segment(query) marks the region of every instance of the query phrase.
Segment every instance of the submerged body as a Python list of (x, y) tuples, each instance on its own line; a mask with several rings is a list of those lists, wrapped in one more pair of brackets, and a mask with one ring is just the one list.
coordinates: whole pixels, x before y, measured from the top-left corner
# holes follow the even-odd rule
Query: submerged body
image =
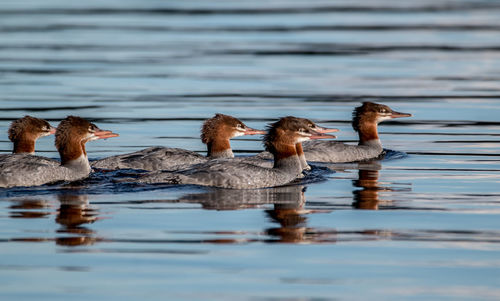
[(0, 159), (0, 187), (32, 186), (36, 186), (59, 181), (75, 181), (86, 177), (90, 174), (91, 170), (85, 149), (85, 143), (89, 141), (114, 137), (119, 136), (109, 131), (102, 130), (93, 124), (79, 117), (69, 116), (60, 123), (56, 132), (56, 147), (58, 150), (61, 158), (61, 162), (47, 158), (25, 154), (16, 154)]
[(289, 183), (302, 175), (302, 166), (296, 152), (296, 143), (311, 139), (334, 138), (334, 136), (326, 135), (313, 131), (302, 120), (292, 117), (286, 117), (273, 124), (265, 138), (266, 149), (273, 154), (274, 162), (272, 169), (237, 160), (213, 160), (204, 164), (199, 164), (186, 169), (175, 172), (167, 171), (159, 171), (150, 173), (136, 180), (140, 183), (191, 184), (223, 188), (242, 189), (264, 188), (284, 185)]
[(205, 121), (202, 127), (201, 139), (207, 146), (207, 157), (195, 152), (179, 148), (157, 147), (152, 147), (132, 153), (114, 156), (95, 161), (91, 163), (92, 167), (104, 169), (139, 169), (151, 171), (158, 170), (177, 170), (182, 169), (194, 164), (205, 163), (211, 159), (222, 158), (232, 158), (234, 155), (231, 149), (229, 140), (235, 137), (245, 135), (264, 134), (265, 132), (253, 129), (248, 127), (238, 119), (231, 116), (221, 114), (217, 114), (213, 117)]

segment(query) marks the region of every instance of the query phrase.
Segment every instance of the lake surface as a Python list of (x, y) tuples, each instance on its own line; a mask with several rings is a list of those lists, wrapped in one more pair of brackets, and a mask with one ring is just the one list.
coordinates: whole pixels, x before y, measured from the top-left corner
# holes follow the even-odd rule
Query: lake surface
[[(4, 1), (0, 7), (0, 152), (12, 150), (6, 132), (11, 121), (29, 113), (56, 124), (67, 115), (77, 115), (94, 121), (99, 127), (120, 133), (121, 137), (87, 144), (90, 160), (159, 145), (205, 151), (198, 134), (202, 121), (217, 112), (233, 115), (258, 129), (284, 115), (307, 117), (324, 126), (340, 128), (339, 140), (355, 142), (357, 138), (350, 125), (351, 111), (363, 101), (380, 102), (414, 117), (380, 124), (380, 137), (388, 153), (384, 159), (363, 164), (315, 165), (315, 170), (331, 169), (324, 179), (280, 188), (241, 191), (185, 186), (135, 186), (109, 183), (108, 175), (96, 173), (84, 181), (28, 188), (0, 189), (0, 300), (363, 300), (500, 300), (500, 17), (499, 1), (293, 1), (117, 1)], [(258, 137), (233, 139), (232, 146), (238, 155), (251, 155), (263, 149)], [(38, 154), (57, 159), (52, 136), (37, 141)]]

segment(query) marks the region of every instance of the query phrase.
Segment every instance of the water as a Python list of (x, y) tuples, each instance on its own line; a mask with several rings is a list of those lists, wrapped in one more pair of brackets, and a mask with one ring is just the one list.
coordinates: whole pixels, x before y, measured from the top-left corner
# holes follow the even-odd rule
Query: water
[[(310, 118), (325, 126), (341, 128), (340, 140), (356, 141), (349, 122), (352, 109), (363, 101), (381, 102), (415, 117), (381, 124), (380, 129), (383, 145), (390, 150), (384, 160), (364, 164), (316, 165), (316, 170), (332, 169), (322, 181), (255, 191), (230, 191), (187, 186), (141, 186), (110, 184), (108, 175), (98, 174), (78, 183), (0, 190), (0, 298), (7, 300), (86, 300), (93, 298), (112, 300), (362, 300), (498, 300), (500, 296), (500, 91), (498, 85), (500, 78), (500, 4), (494, 1), (172, 1), (96, 1), (74, 2), (50, 0), (46, 1), (2, 1), (0, 15), (0, 151), (11, 151), (5, 131), (12, 120), (28, 114), (49, 120), (54, 126), (69, 113), (91, 119), (100, 127), (118, 132), (121, 137), (87, 144), (90, 159), (161, 145), (205, 151), (199, 137), (200, 122), (218, 112), (236, 116), (252, 127), (261, 128), (281, 115), (293, 115)], [(234, 139), (232, 145), (239, 155), (248, 155), (262, 150), (258, 137)], [(57, 159), (52, 138), (43, 138), (36, 143), (39, 154)]]

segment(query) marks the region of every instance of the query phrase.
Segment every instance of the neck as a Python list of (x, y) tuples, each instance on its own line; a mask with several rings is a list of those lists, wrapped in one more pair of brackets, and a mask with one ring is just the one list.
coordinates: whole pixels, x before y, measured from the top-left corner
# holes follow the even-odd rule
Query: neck
[(359, 145), (370, 145), (377, 144), (381, 145), (378, 134), (377, 126), (377, 122), (367, 122), (359, 125), (358, 131), (359, 137)]
[(233, 158), (234, 156), (233, 152), (232, 152), (230, 144), (229, 139), (216, 139), (216, 140), (208, 142), (207, 145), (207, 157), (214, 158)]
[(296, 149), (297, 155), (299, 159), (301, 166), (302, 170), (308, 170), (312, 168), (308, 165), (303, 149), (302, 144), (301, 143), (297, 143), (296, 145)]
[(90, 168), (85, 148), (85, 142), (81, 141), (76, 141), (74, 140), (62, 145), (58, 150), (60, 155), (61, 160), (61, 164), (66, 167), (73, 169), (81, 169), (90, 170)]
[(13, 154), (22, 153), (34, 154), (35, 150), (35, 142), (34, 140), (26, 139), (20, 139), (22, 140), (15, 141), (14, 143)]
[(301, 174), (302, 170), (301, 164), (297, 154), (295, 145), (289, 145), (281, 144), (275, 147), (277, 148), (273, 154), (274, 156), (274, 168), (284, 170), (290, 173)]
[(80, 156), (76, 158), (71, 160), (67, 160), (66, 162), (62, 164), (65, 167), (75, 171), (75, 172), (88, 174), (91, 172), (91, 168), (87, 157), (86, 154), (81, 154)]

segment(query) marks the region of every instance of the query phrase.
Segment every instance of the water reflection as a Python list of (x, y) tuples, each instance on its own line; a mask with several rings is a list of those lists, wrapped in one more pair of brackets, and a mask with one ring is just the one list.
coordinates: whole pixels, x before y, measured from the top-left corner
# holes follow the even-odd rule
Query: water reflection
[(59, 245), (69, 246), (88, 245), (100, 240), (96, 235), (95, 231), (84, 226), (84, 225), (92, 223), (100, 219), (98, 210), (94, 207), (90, 206), (87, 195), (79, 194), (75, 192), (65, 192), (58, 195), (59, 207), (55, 210), (54, 202), (49, 199), (39, 199), (33, 198), (11, 199), (12, 204), (9, 207), (10, 211), (9, 216), (11, 218), (36, 219), (47, 218), (55, 215), (55, 222), (62, 227), (56, 230), (56, 234), (63, 234), (64, 236), (55, 235), (55, 238), (31, 237), (13, 238), (12, 241), (33, 242), (39, 242), (54, 241)]
[(14, 218), (43, 218), (51, 215), (49, 202), (45, 200), (41, 199), (29, 198), (24, 198), (22, 199), (18, 199), (12, 200), (13, 203), (9, 206), (10, 212), (9, 217)]
[[(409, 207), (402, 206), (402, 205), (391, 199), (380, 199), (379, 192), (398, 192), (399, 198), (401, 198), (401, 192), (411, 191), (411, 183), (402, 183), (388, 182), (384, 181), (383, 184), (379, 182), (380, 174), (382, 171), (382, 163), (379, 161), (371, 161), (367, 162), (359, 163), (358, 168), (358, 179), (353, 181), (353, 201), (352, 206), (357, 209), (370, 210), (379, 210), (381, 204), (384, 209), (409, 209)], [(434, 209), (419, 207), (420, 210), (429, 209)]]
[(279, 225), (279, 227), (268, 228), (265, 233), (273, 238), (270, 242), (291, 243), (305, 243), (332, 242), (336, 242), (336, 231), (319, 231), (316, 229), (307, 227), (307, 214), (320, 212), (324, 213), (329, 211), (321, 210), (309, 210), (305, 208), (306, 201), (305, 196), (305, 189), (301, 186), (296, 186), (297, 192), (291, 196), (295, 197), (292, 202), (274, 204), (274, 208), (266, 211), (267, 215), (271, 220)]
[(278, 187), (263, 189), (241, 190), (221, 189), (210, 189), (207, 191), (200, 193), (187, 194), (176, 201), (191, 203), (198, 203), (202, 205), (202, 208), (212, 210), (233, 210), (251, 208), (256, 208), (264, 205), (275, 204), (290, 204), (294, 206), (304, 200), (304, 192), (305, 188), (302, 186), (284, 186), (282, 187)]
[(83, 225), (93, 223), (99, 219), (98, 215), (99, 211), (95, 208), (91, 207), (89, 204), (87, 195), (83, 195), (68, 193), (58, 194), (60, 206), (56, 216), (55, 221), (62, 226), (57, 232), (60, 233), (70, 234), (70, 236), (57, 237), (55, 242), (59, 245), (72, 246), (93, 244), (97, 239), (94, 231)]
[(358, 179), (353, 181), (353, 185), (355, 189), (353, 191), (353, 199), (354, 201), (352, 205), (353, 207), (358, 209), (373, 210), (379, 210), (379, 191), (384, 190), (390, 190), (390, 188), (384, 188), (379, 185), (379, 172), (382, 166), (379, 162), (373, 161), (366, 164), (360, 164), (358, 172)]
[[(266, 189), (248, 190), (238, 190), (216, 189), (201, 193), (189, 194), (175, 201), (201, 204), (203, 209), (214, 210), (234, 210), (251, 208), (272, 205), (272, 209), (268, 209), (264, 211), (268, 218), (278, 226), (275, 226), (263, 230), (268, 237), (263, 240), (269, 243), (305, 243), (336, 242), (336, 230), (319, 230), (307, 226), (307, 214), (331, 212), (328, 210), (311, 210), (305, 208), (306, 203), (306, 199), (305, 195), (306, 187), (302, 185), (292, 185), (290, 186), (278, 187)], [(204, 240), (205, 243), (241, 243), (242, 239), (225, 239), (216, 239)], [(245, 240), (246, 243), (251, 240)]]
[(274, 204), (274, 208), (266, 211), (267, 214), (272, 221), (278, 223), (281, 227), (270, 228), (266, 230), (266, 234), (278, 238), (279, 241), (284, 242), (299, 242), (303, 240), (306, 229), (307, 217), (305, 217), (305, 213), (304, 206), (306, 202), (305, 195), (305, 188), (302, 186), (290, 187), (290, 193), (286, 194), (286, 199), (290, 202), (286, 202)]

